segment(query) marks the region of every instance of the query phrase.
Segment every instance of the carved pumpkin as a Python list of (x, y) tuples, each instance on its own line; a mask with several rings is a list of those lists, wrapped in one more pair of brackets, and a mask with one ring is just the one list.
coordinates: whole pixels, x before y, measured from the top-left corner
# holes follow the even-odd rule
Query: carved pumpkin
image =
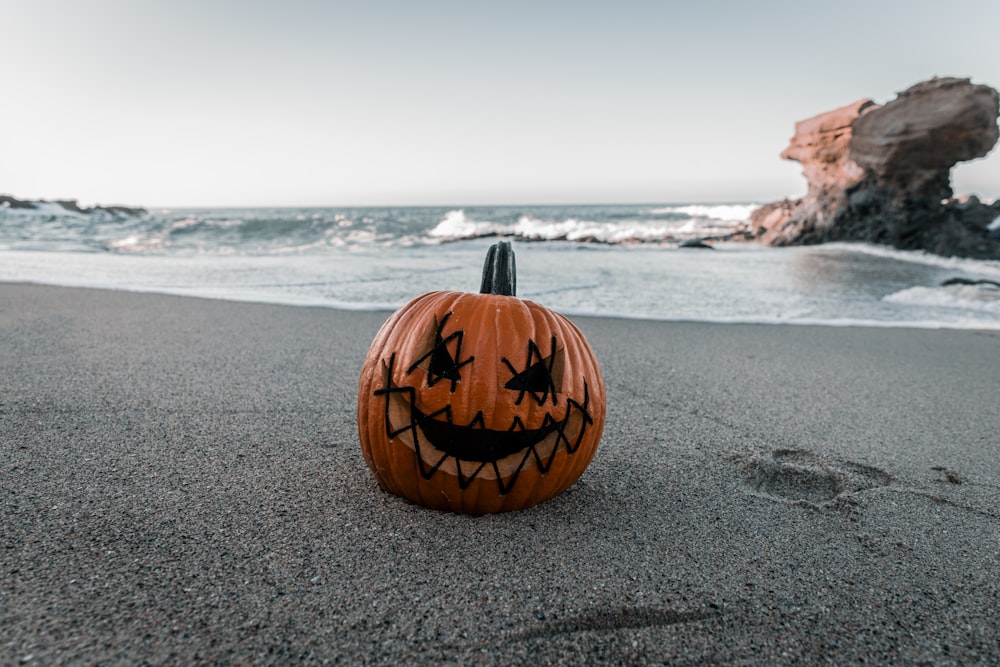
[(581, 476), (594, 455), (603, 430), (605, 414), (605, 389), (599, 366), (585, 337), (568, 319), (536, 303), (515, 297), (514, 255), (508, 242), (491, 246), (484, 269), (481, 293), (433, 292), (417, 297), (392, 315), (376, 335), (361, 371), (358, 398), (358, 427), (363, 455), (379, 484), (388, 491), (428, 507), (474, 514), (526, 508), (563, 492)]

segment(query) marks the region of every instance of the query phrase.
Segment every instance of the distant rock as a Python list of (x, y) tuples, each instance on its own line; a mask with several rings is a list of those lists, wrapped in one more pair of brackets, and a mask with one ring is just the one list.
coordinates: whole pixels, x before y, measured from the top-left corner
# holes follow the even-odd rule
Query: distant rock
[(941, 282), (940, 287), (957, 285), (964, 286), (981, 286), (983, 285), (993, 287), (1000, 288), (1000, 282), (987, 279), (971, 279), (960, 277), (956, 277), (947, 279)]
[(904, 249), (919, 249), (939, 254), (1000, 259), (1000, 242), (988, 228), (1000, 213), (1000, 201), (988, 206), (975, 197), (953, 199), (949, 172), (956, 163), (987, 155), (997, 142), (1000, 95), (991, 87), (971, 83), (969, 79), (935, 78), (912, 86), (883, 107), (866, 98), (795, 124), (796, 132), (781, 157), (800, 162), (809, 187), (803, 199), (777, 201), (754, 211), (751, 216), (752, 237), (763, 243), (780, 246), (851, 240), (885, 244)]
[(29, 201), (20, 200), (9, 195), (0, 195), (0, 207), (4, 208), (25, 209), (32, 209), (37, 208), (33, 202)]
[(714, 248), (711, 244), (702, 239), (690, 239), (679, 244), (678, 248), (705, 249), (714, 250)]
[(91, 207), (80, 207), (76, 199), (49, 200), (20, 200), (10, 195), (0, 195), (0, 208), (27, 209), (37, 209), (39, 204), (56, 204), (69, 212), (87, 215), (97, 212), (103, 212), (117, 217), (124, 216), (138, 216), (147, 213), (146, 209), (139, 207), (131, 207), (118, 205), (106, 206), (98, 205)]

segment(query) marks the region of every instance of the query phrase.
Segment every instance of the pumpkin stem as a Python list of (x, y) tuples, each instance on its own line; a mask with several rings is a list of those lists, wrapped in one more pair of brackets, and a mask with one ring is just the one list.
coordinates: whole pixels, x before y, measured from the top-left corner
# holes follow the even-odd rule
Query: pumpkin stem
[(515, 296), (516, 288), (516, 279), (515, 258), (510, 242), (502, 241), (491, 246), (488, 251), (484, 266), (480, 293), (487, 294), (510, 296)]

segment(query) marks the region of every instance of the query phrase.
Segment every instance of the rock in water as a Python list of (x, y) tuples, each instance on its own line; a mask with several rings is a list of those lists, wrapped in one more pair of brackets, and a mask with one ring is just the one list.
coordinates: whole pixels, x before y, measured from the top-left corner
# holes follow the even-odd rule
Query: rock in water
[(39, 204), (56, 204), (69, 213), (88, 215), (95, 213), (103, 213), (118, 217), (132, 217), (144, 215), (148, 212), (145, 208), (117, 205), (108, 206), (98, 205), (87, 207), (81, 207), (76, 199), (43, 200), (21, 200), (10, 195), (0, 194), (0, 208), (27, 209), (37, 209)]
[(809, 190), (803, 199), (774, 202), (759, 209), (750, 216), (755, 239), (770, 245), (793, 245), (850, 240), (887, 244), (898, 248), (927, 250), (938, 254), (1000, 259), (1000, 240), (990, 236), (987, 228), (1000, 212), (1000, 202), (987, 206), (974, 197), (960, 200), (951, 199), (950, 169), (958, 162), (985, 156), (997, 142), (1000, 97), (995, 89), (958, 78), (936, 78), (914, 85), (883, 107), (865, 99), (796, 123), (796, 133), (781, 157), (802, 163)]

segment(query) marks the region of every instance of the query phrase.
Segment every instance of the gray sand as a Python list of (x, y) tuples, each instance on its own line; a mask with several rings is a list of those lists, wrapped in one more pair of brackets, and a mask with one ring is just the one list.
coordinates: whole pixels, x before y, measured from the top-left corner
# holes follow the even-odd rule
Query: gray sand
[(610, 409), (602, 445), (584, 477), (564, 495), (528, 511), (477, 518), (428, 511), (381, 492), (360, 456), (354, 417), (357, 373), (372, 337), (386, 315), (9, 284), (0, 286), (0, 663), (428, 663), (493, 664), (670, 663), (1000, 663), (1000, 334), (977, 332), (662, 323), (578, 318), (604, 368)]

